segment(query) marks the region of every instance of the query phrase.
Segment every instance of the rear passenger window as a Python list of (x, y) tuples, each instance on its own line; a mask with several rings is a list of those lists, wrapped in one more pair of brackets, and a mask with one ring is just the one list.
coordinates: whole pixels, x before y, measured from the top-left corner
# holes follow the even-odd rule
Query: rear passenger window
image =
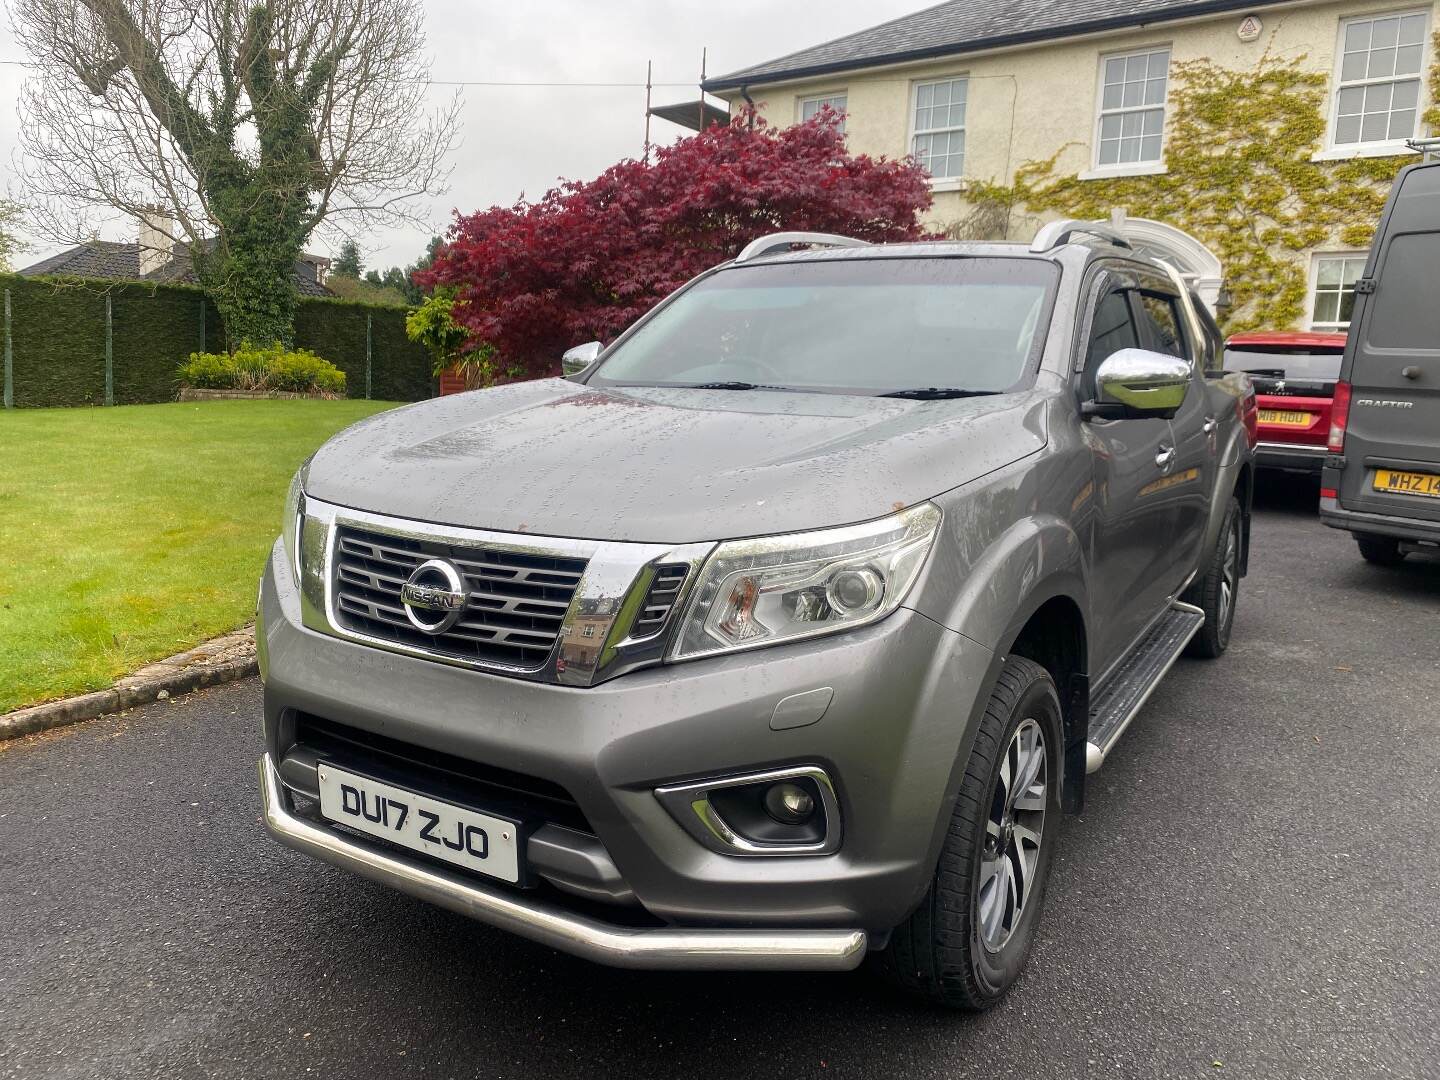
[(1141, 347), (1183, 358), (1187, 358), (1176, 300), (1172, 297), (1151, 293), (1136, 293), (1139, 301), (1137, 312), (1140, 322)]

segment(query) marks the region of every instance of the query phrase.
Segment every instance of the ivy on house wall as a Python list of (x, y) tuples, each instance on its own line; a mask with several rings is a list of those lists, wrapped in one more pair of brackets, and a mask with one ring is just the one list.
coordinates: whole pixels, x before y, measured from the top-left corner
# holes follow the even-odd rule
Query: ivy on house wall
[(1437, 57), (1429, 72), (1429, 86), (1431, 101), (1431, 107), (1421, 115), (1422, 122), (1427, 125), (1430, 135), (1440, 134), (1440, 31), (1437, 31), (1432, 38), (1432, 56)]
[[(965, 195), (972, 208), (990, 205), (1036, 213), (1051, 211), (1081, 219), (1104, 219), (1114, 207), (1173, 225), (1200, 240), (1221, 259), (1232, 302), (1225, 319), (1227, 331), (1293, 327), (1305, 318), (1309, 251), (1327, 246), (1368, 247), (1395, 172), (1414, 158), (1402, 156), (1315, 162), (1311, 158), (1322, 147), (1327, 125), (1325, 110), (1328, 75), (1302, 70), (1299, 59), (1280, 60), (1267, 52), (1254, 69), (1236, 72), (1206, 60), (1176, 63), (1170, 99), (1165, 174), (1085, 180), (1056, 172), (1060, 150), (1050, 159), (1022, 164), (1011, 185), (977, 181)], [(1440, 63), (1429, 72), (1433, 104), (1422, 119), (1440, 128)]]

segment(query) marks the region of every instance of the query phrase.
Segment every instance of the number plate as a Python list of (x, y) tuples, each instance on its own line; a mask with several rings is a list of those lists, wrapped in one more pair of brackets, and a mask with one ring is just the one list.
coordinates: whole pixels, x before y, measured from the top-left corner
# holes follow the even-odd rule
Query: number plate
[(1440, 498), (1440, 475), (1376, 469), (1373, 485), (1376, 490)]
[(1278, 426), (1297, 427), (1310, 427), (1314, 414), (1297, 410), (1287, 410), (1259, 409), (1258, 414), (1259, 422)]
[(512, 883), (519, 881), (519, 851), (517, 823), (429, 797), (322, 763), (318, 767), (321, 815), (327, 819), (471, 870)]

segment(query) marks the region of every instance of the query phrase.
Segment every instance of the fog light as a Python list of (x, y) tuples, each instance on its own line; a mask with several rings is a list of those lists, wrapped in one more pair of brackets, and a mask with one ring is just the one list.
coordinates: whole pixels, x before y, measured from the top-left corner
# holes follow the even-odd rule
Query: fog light
[(791, 783), (779, 783), (770, 787), (765, 794), (765, 807), (770, 816), (782, 824), (799, 825), (808, 820), (814, 812), (815, 802), (811, 794), (797, 784)]

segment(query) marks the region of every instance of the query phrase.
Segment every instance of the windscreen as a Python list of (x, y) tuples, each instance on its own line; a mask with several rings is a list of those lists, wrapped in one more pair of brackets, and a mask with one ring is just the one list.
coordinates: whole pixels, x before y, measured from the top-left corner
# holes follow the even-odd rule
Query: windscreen
[(1224, 369), (1231, 371), (1243, 371), (1268, 375), (1291, 380), (1311, 382), (1333, 382), (1338, 379), (1344, 350), (1325, 351), (1309, 348), (1247, 346), (1238, 348), (1226, 348)]
[(883, 393), (913, 388), (941, 387), (1000, 393), (1022, 381), (1044, 338), (1057, 273), (1048, 262), (1027, 259), (926, 257), (811, 261), (727, 268), (695, 284), (658, 311), (614, 350), (589, 381), (600, 384), (681, 386), (726, 382), (787, 389), (848, 393)]

